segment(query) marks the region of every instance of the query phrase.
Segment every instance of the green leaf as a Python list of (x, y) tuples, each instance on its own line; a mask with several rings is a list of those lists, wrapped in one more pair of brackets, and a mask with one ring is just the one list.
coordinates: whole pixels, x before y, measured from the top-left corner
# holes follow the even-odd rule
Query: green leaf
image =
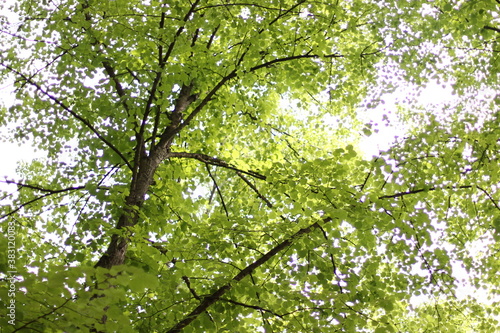
[[(493, 1), (383, 1), (323, 1), (255, 0), (250, 2), (226, 1), (65, 1), (53, 2), (20, 0), (2, 8), (1, 64), (2, 102), (0, 117), (2, 139), (17, 146), (2, 146), (7, 166), (19, 157), (18, 169), (0, 177), (1, 252), (0, 297), (8, 302), (11, 275), (15, 278), (16, 328), (40, 332), (110, 331), (141, 332), (259, 332), (345, 332), (500, 331), (496, 317), (499, 286), (498, 240), (500, 236), (498, 198), (500, 117), (498, 97), (499, 75), (497, 2)], [(25, 154), (17, 143), (39, 151)], [(1, 327), (11, 325), (0, 315)]]

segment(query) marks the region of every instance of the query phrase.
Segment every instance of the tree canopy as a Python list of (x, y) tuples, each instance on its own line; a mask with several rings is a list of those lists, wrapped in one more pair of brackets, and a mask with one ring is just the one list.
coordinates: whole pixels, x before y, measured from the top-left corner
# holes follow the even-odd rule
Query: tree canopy
[[(48, 155), (18, 167), (18, 177), (2, 181), (16, 188), (3, 191), (0, 271), (2, 310), (0, 325), (13, 332), (457, 332), (498, 332), (498, 317), (500, 229), (498, 76), (499, 72), (500, 1), (300, 0), (169, 0), (68, 0), (17, 1), (1, 20), (0, 69), (4, 83), (15, 82), (16, 102), (2, 108), (1, 124), (7, 132), (2, 139), (20, 143), (29, 142)], [(452, 88), (455, 100), (426, 108), (410, 95), (396, 110), (408, 133), (372, 159), (364, 157), (358, 145), (360, 138), (386, 128), (363, 123), (360, 116), (402, 86), (411, 87), (415, 96), (431, 81)], [(463, 282), (472, 290), (487, 290), (488, 300), (456, 294)]]

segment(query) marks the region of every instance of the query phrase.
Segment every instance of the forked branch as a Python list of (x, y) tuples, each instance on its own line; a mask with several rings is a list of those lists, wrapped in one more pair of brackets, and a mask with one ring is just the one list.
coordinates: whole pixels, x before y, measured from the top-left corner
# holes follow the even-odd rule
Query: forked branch
[(133, 170), (132, 166), (123, 154), (108, 140), (87, 120), (74, 111), (68, 106), (64, 103), (58, 98), (51, 94), (37, 83), (33, 79), (28, 77), (22, 73), (7, 65), (1, 64), (6, 68), (13, 73), (19, 76), (26, 82), (32, 86), (43, 95), (51, 100), (74, 118), (81, 122), (89, 129), (107, 146), (116, 153), (129, 168)]
[(242, 170), (234, 166), (223, 160), (203, 154), (198, 153), (178, 152), (171, 152), (167, 154), (167, 158), (186, 158), (195, 159), (207, 164), (213, 165), (221, 167), (245, 174), (261, 180), (266, 180), (266, 176), (262, 175), (257, 172), (249, 170)]
[[(200, 314), (204, 312), (213, 304), (220, 300), (224, 294), (225, 294), (232, 288), (234, 284), (240, 281), (244, 278), (248, 276), (258, 268), (273, 258), (278, 253), (292, 245), (294, 241), (311, 232), (320, 226), (320, 222), (316, 222), (311, 225), (298, 231), (290, 237), (283, 241), (251, 264), (242, 270), (227, 283), (208, 296), (204, 298), (200, 304), (173, 327), (165, 333), (175, 333), (179, 332), (197, 318)], [(322, 222), (330, 222), (331, 218), (327, 217)]]

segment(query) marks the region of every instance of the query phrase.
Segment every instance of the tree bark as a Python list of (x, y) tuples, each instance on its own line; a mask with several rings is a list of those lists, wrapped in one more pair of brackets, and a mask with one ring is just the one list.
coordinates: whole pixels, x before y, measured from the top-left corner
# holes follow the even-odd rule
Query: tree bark
[[(147, 156), (143, 156), (140, 161), (140, 166), (136, 177), (137, 179), (132, 181), (130, 192), (126, 199), (126, 204), (118, 220), (116, 227), (118, 230), (133, 226), (139, 222), (139, 210), (145, 201), (145, 197), (153, 180), (154, 174), (161, 160), (151, 158)], [(128, 247), (129, 239), (127, 235), (123, 235), (113, 234), (109, 245), (106, 251), (101, 257), (95, 266), (109, 269), (114, 266), (124, 264), (126, 252)]]

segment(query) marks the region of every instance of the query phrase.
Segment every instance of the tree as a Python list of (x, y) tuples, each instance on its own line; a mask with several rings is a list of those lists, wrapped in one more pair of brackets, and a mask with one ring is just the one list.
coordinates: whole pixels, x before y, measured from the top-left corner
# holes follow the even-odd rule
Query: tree
[(450, 300), (445, 302), (441, 300), (435, 300), (431, 303), (424, 304), (416, 308), (414, 312), (404, 314), (401, 318), (399, 329), (404, 332), (486, 332), (491, 331), (496, 324), (490, 320), (484, 320), (489, 317), (488, 312), (491, 313), (492, 309), (488, 306), (484, 304), (475, 304), (475, 300), (469, 300), (463, 302), (455, 300)]
[[(499, 214), (498, 191), (498, 109), (493, 97), (472, 102), (467, 95), (482, 88), (496, 89), (496, 2), (453, 3), (437, 1), (430, 5), (413, 1), (324, 1), (254, 0), (245, 2), (203, 0), (185, 1), (21, 1), (13, 7), (21, 22), (13, 28), (4, 17), (1, 63), (4, 77), (16, 80), (17, 103), (3, 111), (3, 124), (16, 124), (11, 136), (19, 142), (31, 137), (38, 148), (47, 151), (47, 158), (20, 167), (20, 179), (5, 180), (19, 189), (13, 194), (5, 193), (3, 253), (15, 253), (0, 263), (7, 286), (1, 288), (2, 298), (15, 300), (15, 320), (1, 319), (1, 325), (14, 331), (237, 332), (324, 332), (397, 332), (421, 326), (408, 308), (413, 295), (422, 294), (452, 302), (458, 281), (453, 266), (464, 265), (471, 286), (497, 292)], [(361, 158), (354, 138), (363, 129), (356, 118), (362, 104), (390, 91), (396, 75), (422, 88), (428, 80), (451, 80), (459, 97), (440, 113), (405, 111), (408, 124), (416, 124), (405, 139), (371, 160)], [(478, 313), (479, 328), (494, 331), (499, 328), (494, 305), (491, 312)], [(466, 300), (447, 311), (456, 318), (459, 309), (468, 314), (478, 303)], [(482, 240), (481, 253), (470, 251)]]

